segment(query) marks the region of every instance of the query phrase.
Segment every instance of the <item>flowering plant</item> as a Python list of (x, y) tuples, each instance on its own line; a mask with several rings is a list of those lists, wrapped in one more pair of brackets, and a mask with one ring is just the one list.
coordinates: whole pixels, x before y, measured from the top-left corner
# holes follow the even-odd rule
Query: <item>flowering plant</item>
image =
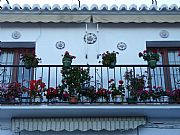
[(138, 96), (140, 101), (144, 101), (148, 99), (150, 99), (150, 94), (151, 94), (153, 93), (149, 93), (153, 91), (143, 90), (139, 90), (138, 92)]
[(120, 54), (119, 53), (114, 51), (112, 52), (106, 51), (106, 52), (102, 54), (102, 64), (106, 66), (110, 66), (112, 63), (116, 63), (116, 54)]
[(145, 87), (149, 89), (150, 90), (145, 89), (147, 90), (140, 90), (138, 91), (138, 95), (141, 101), (142, 100), (146, 100), (152, 98), (152, 99), (157, 101), (158, 100), (163, 96), (166, 96), (171, 97), (172, 96), (172, 92), (169, 90), (162, 90), (164, 89), (160, 86), (153, 86), (153, 88), (152, 88), (149, 86)]
[(41, 58), (36, 58), (38, 57), (34, 54), (30, 53), (24, 53), (23, 55), (22, 53), (20, 60), (22, 60), (22, 61), (25, 65), (26, 68), (29, 69), (32, 67), (37, 67), (38, 64), (41, 60)]
[(97, 98), (104, 99), (108, 102), (110, 98), (111, 91), (104, 88), (99, 88), (96, 93)]
[(42, 79), (38, 79), (40, 80), (32, 80), (30, 81), (29, 92), (30, 96), (34, 98), (37, 96), (42, 96), (43, 91), (45, 90), (45, 86), (46, 86), (44, 82), (42, 82)]
[(58, 91), (58, 90), (52, 87), (51, 87), (47, 89), (46, 92), (46, 98), (49, 99), (53, 99), (51, 98), (57, 97)]
[(114, 99), (116, 95), (120, 95), (123, 99), (125, 95), (125, 88), (123, 83), (125, 83), (121, 80), (119, 80), (119, 84), (117, 88), (116, 85), (114, 81), (114, 79), (112, 79), (108, 81), (109, 85), (109, 89), (111, 90), (112, 94), (112, 98)]
[(147, 76), (146, 73), (147, 73), (145, 70), (145, 73), (141, 75), (137, 74), (135, 76), (135, 74), (132, 69), (130, 71), (126, 71), (124, 75), (126, 82), (127, 83), (126, 86), (128, 90), (130, 95), (128, 95), (134, 98), (137, 98), (138, 94), (138, 91), (142, 91), (144, 89), (146, 81)]
[(172, 91), (172, 95), (171, 95), (174, 101), (176, 102), (180, 102), (180, 89), (176, 89)]
[(147, 61), (154, 60), (159, 61), (160, 55), (157, 50), (154, 50), (150, 51), (144, 50), (143, 52), (139, 52), (139, 57), (141, 57), (145, 60), (143, 61)]
[(94, 86), (88, 85), (89, 86), (82, 87), (79, 93), (81, 95), (85, 97), (83, 100), (92, 102), (96, 101), (98, 97), (96, 93), (96, 90)]
[(68, 101), (69, 97), (69, 93), (67, 91), (63, 91), (62, 96), (63, 101)]
[(160, 86), (153, 86), (153, 89), (149, 91), (153, 91), (153, 94), (155, 95), (152, 95), (154, 99), (160, 98), (162, 96), (170, 96), (168, 97), (172, 96), (172, 92), (171, 91), (167, 89), (168, 90), (162, 90), (164, 89)]
[(18, 97), (20, 97), (22, 93), (22, 88), (21, 84), (16, 82), (11, 82), (13, 83), (9, 83), (7, 87), (6, 95), (12, 98), (12, 99)]
[(62, 82), (62, 84), (64, 88), (68, 88), (70, 96), (76, 95), (80, 92), (81, 88), (85, 85), (84, 84), (90, 80), (89, 72), (89, 68), (85, 69), (78, 67), (73, 67), (69, 69), (63, 68), (61, 71), (63, 77)]

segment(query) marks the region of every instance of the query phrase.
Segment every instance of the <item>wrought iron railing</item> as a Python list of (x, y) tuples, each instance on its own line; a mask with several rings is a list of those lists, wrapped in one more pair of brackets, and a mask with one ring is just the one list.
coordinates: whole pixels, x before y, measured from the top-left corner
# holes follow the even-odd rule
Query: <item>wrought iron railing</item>
[[(71, 101), (71, 97), (76, 95), (77, 99), (72, 101), (80, 103), (139, 103), (143, 104), (150, 103), (180, 103), (180, 65), (157, 65), (156, 69), (151, 69), (146, 65), (116, 65), (116, 67), (111, 69), (111, 68), (100, 65), (74, 65), (66, 71), (69, 72), (73, 67), (77, 67), (81, 70), (85, 69), (88, 70), (90, 79), (84, 81), (78, 82), (78, 80), (71, 80), (71, 87), (67, 84), (68, 80), (62, 76), (62, 69), (66, 70), (67, 69), (62, 68), (62, 65), (40, 65), (36, 68), (27, 69), (21, 65), (0, 65), (0, 104), (23, 104), (38, 103), (49, 103), (47, 104), (56, 103), (68, 103)], [(71, 88), (74, 88), (75, 93), (69, 93)], [(76, 84), (79, 87), (75, 87)]]

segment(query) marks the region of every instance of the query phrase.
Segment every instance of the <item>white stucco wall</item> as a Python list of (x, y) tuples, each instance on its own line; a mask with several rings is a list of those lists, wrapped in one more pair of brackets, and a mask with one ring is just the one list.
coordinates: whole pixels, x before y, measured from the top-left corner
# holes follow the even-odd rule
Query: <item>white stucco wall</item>
[[(99, 64), (98, 61), (102, 59), (97, 59), (97, 54), (102, 53), (106, 51), (118, 51), (119, 53), (117, 60), (117, 64), (140, 64), (145, 63), (142, 59), (138, 58), (139, 51), (143, 51), (145, 49), (146, 45), (145, 46), (146, 41), (180, 41), (180, 26), (177, 24), (157, 24), (159, 25), (151, 24), (114, 24), (99, 24), (99, 34), (97, 33), (95, 24), (88, 24), (88, 32), (95, 33), (98, 37), (98, 41), (92, 45), (88, 45), (88, 59), (85, 58), (85, 54), (87, 53), (87, 49), (86, 45), (84, 41), (85, 29), (85, 24), (62, 24), (40, 24), (42, 23), (34, 24), (23, 24), (15, 23), (13, 24), (0, 24), (0, 41), (5, 42), (36, 42), (36, 52), (38, 56), (42, 58), (42, 64), (61, 64), (62, 55), (66, 50), (77, 57), (77, 59), (73, 61), (73, 64)], [(146, 128), (142, 127), (138, 129), (140, 135), (160, 135), (158, 134), (167, 135), (171, 134), (176, 135), (180, 135), (180, 129), (154, 128)], [(15, 135), (11, 130), (11, 123), (10, 119), (0, 119), (0, 135)], [(60, 40), (65, 42), (66, 46), (64, 50), (58, 50), (55, 46), (56, 42), (60, 41)], [(119, 51), (117, 48), (117, 42), (125, 42), (127, 45), (127, 49), (124, 51)], [(158, 33), (162, 30), (166, 30), (170, 33), (168, 38), (161, 38)], [(13, 39), (11, 36), (14, 31), (18, 31), (22, 34), (20, 39)], [(128, 134), (137, 134), (136, 130)], [(91, 134), (91, 132), (88, 133)]]
[(179, 135), (180, 133), (180, 129), (167, 129), (153, 128), (144, 128), (140, 129), (140, 135), (153, 135), (151, 134), (156, 135), (161, 135), (159, 134), (164, 135)]
[(112, 133), (108, 132), (98, 132), (88, 131), (84, 133), (82, 132), (53, 132), (52, 131), (46, 132), (41, 132), (37, 131), (33, 132), (23, 131), (19, 134), (20, 133), (13, 133), (12, 131), (8, 130), (0, 130), (0, 134), (3, 135), (60, 135), (58, 134), (67, 135), (103, 135), (101, 134), (105, 135), (153, 135), (151, 134), (156, 135), (162, 134), (163, 135), (168, 135), (172, 134), (175, 135), (179, 135), (180, 131), (180, 129), (166, 129), (150, 128), (142, 128), (139, 130), (139, 134), (137, 134), (137, 131), (136, 130), (127, 132), (113, 132), (115, 133), (111, 132)]
[[(180, 26), (173, 24), (157, 24), (159, 25), (151, 24), (99, 24), (99, 33), (97, 33), (96, 28), (96, 24), (88, 24), (88, 32), (92, 32), (98, 36), (98, 41), (94, 44), (87, 45), (84, 41), (84, 36), (86, 32), (85, 24), (77, 24), (73, 23), (65, 24), (64, 23), (58, 24), (20, 24), (1, 24), (0, 31), (0, 41), (5, 42), (32, 42), (32, 41), (36, 42), (36, 52), (38, 56), (42, 58), (42, 64), (61, 64), (62, 55), (66, 50), (77, 57), (73, 62), (73, 64), (100, 64), (98, 63), (102, 58), (97, 59), (97, 54), (101, 54), (106, 51), (118, 51), (119, 53), (117, 60), (117, 64), (139, 64), (146, 63), (142, 59), (138, 58), (138, 53), (146, 48), (146, 41), (180, 41), (180, 35), (178, 34), (180, 31)], [(127, 45), (127, 49), (123, 51), (117, 49), (117, 42), (125, 42)], [(60, 50), (55, 47), (55, 43), (59, 41), (64, 41), (66, 45), (64, 49)], [(170, 33), (168, 38), (161, 38), (159, 34), (161, 30), (166, 30)], [(13, 39), (11, 36), (14, 31), (19, 31), (21, 34), (21, 38), (17, 39)], [(88, 55), (88, 59), (85, 58), (86, 52)]]

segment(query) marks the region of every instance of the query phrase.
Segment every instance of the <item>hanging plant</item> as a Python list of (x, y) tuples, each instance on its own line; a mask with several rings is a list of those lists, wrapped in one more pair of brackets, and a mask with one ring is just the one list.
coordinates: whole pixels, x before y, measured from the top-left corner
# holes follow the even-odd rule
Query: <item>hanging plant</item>
[(68, 68), (71, 66), (72, 60), (73, 59), (75, 59), (77, 57), (70, 55), (68, 51), (66, 51), (64, 55), (62, 60), (63, 66), (63, 67)]
[(139, 57), (141, 57), (145, 60), (143, 61), (147, 61), (150, 68), (153, 69), (156, 67), (157, 63), (158, 60), (159, 62), (160, 56), (160, 55), (157, 50), (154, 50), (150, 51), (144, 50), (144, 51), (139, 53)]
[(106, 52), (102, 54), (102, 64), (105, 66), (107, 66), (111, 68), (114, 68), (116, 64), (116, 55), (120, 53), (114, 51), (112, 52), (106, 51)]
[(34, 54), (30, 53), (25, 53), (23, 54), (22, 54), (20, 59), (20, 61), (21, 59), (24, 64), (26, 69), (30, 69), (31, 67), (35, 67), (33, 68), (37, 67), (38, 64), (41, 60), (41, 58), (36, 58), (38, 57)]

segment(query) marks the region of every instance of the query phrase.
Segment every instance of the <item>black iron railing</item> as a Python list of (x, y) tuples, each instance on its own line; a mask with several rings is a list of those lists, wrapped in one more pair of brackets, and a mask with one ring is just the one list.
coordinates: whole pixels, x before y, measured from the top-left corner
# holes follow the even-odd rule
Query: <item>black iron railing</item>
[[(71, 102), (88, 103), (144, 103), (142, 104), (151, 103), (180, 103), (180, 65), (157, 65), (157, 68), (151, 69), (146, 65), (116, 65), (116, 67), (111, 69), (111, 68), (100, 65), (74, 65), (70, 68), (63, 68), (62, 65), (40, 65), (36, 68), (27, 69), (21, 65), (0, 65), (0, 100), (1, 104), (19, 104), (26, 103), (24, 104), (37, 103), (67, 103)], [(68, 77), (72, 71), (73, 67), (78, 67), (80, 71), (86, 70), (89, 74), (89, 78), (82, 81), (83, 75), (81, 72), (79, 79), (79, 81), (77, 77), (69, 82)], [(65, 78), (63, 75), (64, 71), (67, 75)], [(74, 73), (74, 77), (78, 74)], [(76, 96), (76, 99), (71, 98)]]

